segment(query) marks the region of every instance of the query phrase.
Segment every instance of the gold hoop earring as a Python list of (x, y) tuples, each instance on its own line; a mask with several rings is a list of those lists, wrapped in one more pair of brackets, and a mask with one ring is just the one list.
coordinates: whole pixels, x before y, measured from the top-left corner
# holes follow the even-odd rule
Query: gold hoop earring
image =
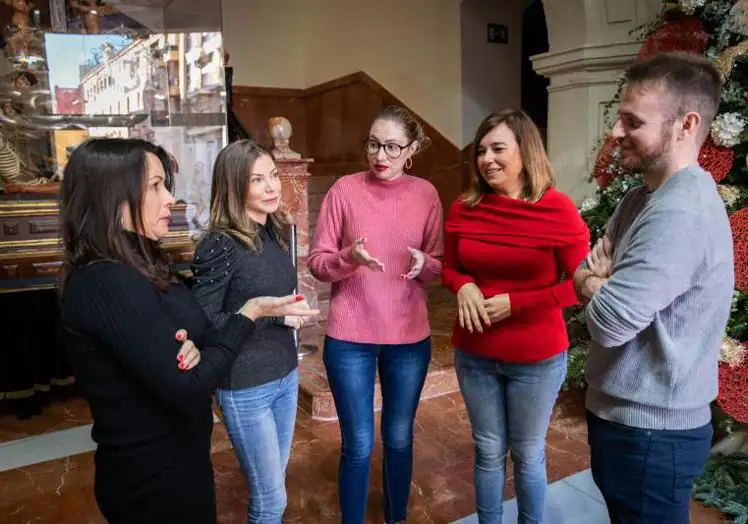
[(412, 165), (412, 157), (408, 157), (406, 160), (405, 165), (405, 169), (411, 169)]

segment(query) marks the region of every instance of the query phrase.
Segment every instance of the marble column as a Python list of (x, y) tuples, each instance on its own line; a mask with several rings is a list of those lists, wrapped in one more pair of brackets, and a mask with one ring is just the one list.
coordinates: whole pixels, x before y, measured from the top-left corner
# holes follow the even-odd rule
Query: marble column
[[(550, 51), (531, 58), (535, 72), (549, 78), (548, 153), (557, 175), (559, 189), (567, 193), (578, 202), (591, 194), (595, 186), (587, 181), (594, 162), (593, 148), (599, 138), (609, 130), (612, 123), (604, 120), (605, 105), (614, 98), (623, 72), (632, 63), (640, 48), (637, 35), (630, 32), (637, 27), (655, 19), (661, 8), (661, 0), (601, 0), (594, 2), (579, 0), (543, 0), (549, 36)], [(614, 106), (609, 114), (614, 117), (616, 110)]]

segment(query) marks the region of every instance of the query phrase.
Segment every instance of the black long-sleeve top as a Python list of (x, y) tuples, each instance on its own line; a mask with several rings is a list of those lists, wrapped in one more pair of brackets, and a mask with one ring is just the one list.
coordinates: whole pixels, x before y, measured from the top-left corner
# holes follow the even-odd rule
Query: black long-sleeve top
[[(202, 309), (182, 283), (174, 283), (165, 291), (160, 291), (153, 282), (132, 267), (114, 262), (97, 262), (73, 271), (64, 288), (61, 314), (66, 348), (77, 381), (90, 406), (94, 421), (92, 436), (101, 449), (150, 449), (154, 464), (168, 464), (178, 459), (183, 447), (195, 442), (209, 442), (212, 426), (211, 397), (218, 382), (229, 369), (243, 343), (254, 331), (255, 323), (240, 315), (231, 315), (219, 330), (213, 329)], [(189, 372), (178, 369), (177, 355), (182, 345), (174, 337), (179, 329), (186, 329), (189, 337), (201, 351), (201, 362)]]
[[(289, 254), (283, 250), (269, 230), (269, 226), (260, 226), (258, 232), (263, 245), (260, 251), (251, 251), (228, 234), (220, 232), (213, 232), (205, 236), (197, 246), (192, 268), (195, 277), (192, 286), (192, 294), (215, 326), (220, 327), (249, 299), (261, 296), (284, 296), (293, 293), (296, 286), (296, 270)], [(283, 324), (283, 317), (258, 319), (257, 328), (244, 342), (239, 355), (227, 376), (218, 385), (225, 389), (242, 389), (264, 384), (282, 378), (296, 368), (298, 361), (292, 329)]]

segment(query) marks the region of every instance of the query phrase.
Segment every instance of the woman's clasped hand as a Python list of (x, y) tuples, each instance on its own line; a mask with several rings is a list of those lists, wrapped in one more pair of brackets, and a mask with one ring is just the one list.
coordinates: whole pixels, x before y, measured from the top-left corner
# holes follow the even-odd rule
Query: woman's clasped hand
[(511, 316), (511, 306), (508, 294), (499, 294), (486, 299), (478, 287), (473, 282), (462, 285), (457, 294), (458, 302), (458, 314), (460, 326), (467, 329), (471, 332), (483, 333), (483, 326), (488, 327)]
[(471, 333), (475, 331), (483, 333), (483, 323), (487, 326), (491, 326), (491, 321), (485, 307), (485, 299), (483, 294), (477, 286), (473, 283), (467, 283), (462, 286), (457, 293), (458, 305), (458, 314), (460, 326), (468, 329)]

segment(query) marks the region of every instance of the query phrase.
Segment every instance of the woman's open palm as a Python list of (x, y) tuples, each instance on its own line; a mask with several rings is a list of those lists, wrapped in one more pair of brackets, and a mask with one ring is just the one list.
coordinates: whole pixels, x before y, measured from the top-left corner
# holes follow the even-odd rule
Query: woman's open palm
[(371, 256), (364, 246), (367, 238), (360, 238), (354, 241), (352, 255), (360, 264), (365, 266), (374, 271), (384, 272), (385, 268), (384, 264), (377, 259)]

